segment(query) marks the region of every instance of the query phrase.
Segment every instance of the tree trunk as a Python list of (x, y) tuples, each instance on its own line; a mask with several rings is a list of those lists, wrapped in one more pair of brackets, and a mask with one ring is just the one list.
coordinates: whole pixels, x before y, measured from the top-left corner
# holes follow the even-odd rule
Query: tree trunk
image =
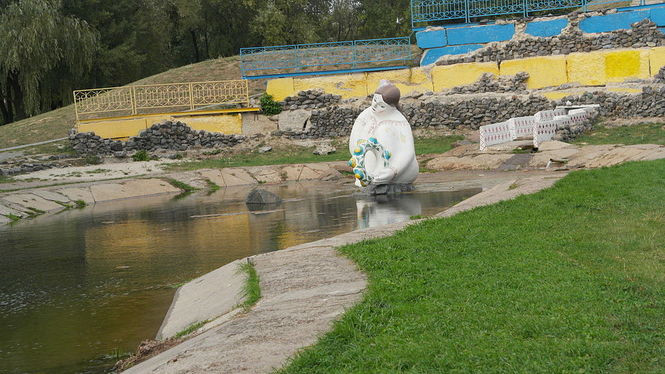
[(21, 87), (19, 83), (18, 72), (14, 70), (15, 71), (10, 72), (7, 78), (8, 84), (8, 91), (11, 89), (13, 96), (12, 100), (8, 102), (13, 106), (14, 110), (14, 119), (15, 121), (23, 119), (27, 117), (25, 109), (24, 99), (24, 95)]
[(198, 42), (195, 31), (196, 30), (190, 29), (190, 32), (192, 39), (195, 55), (195, 61), (193, 62), (200, 62), (200, 55), (199, 51)]

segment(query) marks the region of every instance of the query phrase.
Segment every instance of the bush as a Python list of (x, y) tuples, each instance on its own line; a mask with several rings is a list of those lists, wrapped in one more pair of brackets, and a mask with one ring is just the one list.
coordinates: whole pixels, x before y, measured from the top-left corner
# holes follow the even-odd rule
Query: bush
[(152, 159), (146, 150), (139, 150), (141, 151), (137, 151), (133, 156), (132, 154), (132, 159), (135, 161), (149, 161)]
[(278, 102), (274, 101), (273, 96), (265, 93), (260, 97), (260, 104), (262, 112), (266, 115), (275, 115), (281, 113), (282, 109), (281, 105)]
[(97, 155), (93, 155), (92, 154), (85, 156), (85, 163), (88, 165), (98, 165), (103, 163), (103, 161), (101, 157)]

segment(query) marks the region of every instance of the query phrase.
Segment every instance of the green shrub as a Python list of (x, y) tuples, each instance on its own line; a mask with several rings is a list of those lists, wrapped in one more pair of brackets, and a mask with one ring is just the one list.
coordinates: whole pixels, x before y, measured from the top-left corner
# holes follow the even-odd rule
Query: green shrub
[(91, 154), (85, 156), (85, 163), (89, 165), (98, 165), (103, 163), (103, 161), (101, 157), (97, 155), (93, 155)]
[(135, 161), (149, 161), (152, 159), (146, 150), (139, 150), (141, 151), (137, 151), (133, 156), (132, 154), (132, 159)]
[(260, 104), (262, 112), (266, 115), (274, 115), (278, 114), (282, 112), (282, 107), (278, 102), (274, 101), (273, 96), (265, 93), (260, 97)]

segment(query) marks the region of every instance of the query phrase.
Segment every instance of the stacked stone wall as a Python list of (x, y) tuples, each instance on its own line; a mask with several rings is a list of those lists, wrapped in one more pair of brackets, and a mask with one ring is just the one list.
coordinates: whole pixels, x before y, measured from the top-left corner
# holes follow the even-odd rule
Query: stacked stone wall
[(131, 152), (142, 150), (151, 151), (160, 150), (184, 151), (191, 148), (219, 148), (232, 147), (244, 141), (245, 137), (241, 135), (227, 135), (199, 130), (194, 130), (182, 122), (165, 121), (154, 125), (143, 131), (138, 136), (130, 138), (127, 142), (103, 138), (93, 133), (78, 133), (72, 131), (69, 137), (72, 148), (80, 155), (113, 155), (117, 157), (125, 157)]
[(341, 101), (341, 96), (327, 93), (322, 90), (315, 89), (313, 90), (301, 91), (296, 95), (286, 98), (282, 103), (283, 110), (311, 109), (314, 109), (337, 104)]
[(570, 24), (560, 35), (551, 37), (534, 37), (523, 34), (509, 41), (492, 43), (485, 47), (464, 55), (455, 55), (445, 56), (437, 61), (435, 65), (449, 65), (461, 63), (480, 62), (495, 62), (539, 56), (562, 55), (578, 52), (588, 52), (600, 50), (627, 48), (639, 48), (665, 46), (665, 35), (659, 30), (657, 25), (648, 19), (633, 24), (631, 29), (594, 34), (585, 34), (578, 27), (580, 20), (587, 15), (581, 14), (571, 14), (570, 19)]

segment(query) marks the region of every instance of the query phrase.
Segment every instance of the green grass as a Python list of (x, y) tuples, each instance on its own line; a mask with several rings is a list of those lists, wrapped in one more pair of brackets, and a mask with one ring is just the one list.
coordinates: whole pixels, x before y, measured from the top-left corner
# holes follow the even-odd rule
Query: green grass
[(176, 339), (181, 338), (188, 335), (197, 330), (210, 321), (208, 320), (204, 320), (206, 321), (202, 321), (194, 323), (190, 325), (184, 329), (178, 332), (174, 337)]
[(17, 181), (12, 178), (7, 176), (0, 176), (0, 184), (5, 183), (13, 183)]
[(549, 190), (441, 219), (427, 220), (410, 227), (389, 238), (367, 241), (341, 248), (369, 276), (369, 287), (362, 302), (348, 311), (316, 345), (303, 351), (281, 373), (647, 373), (665, 372), (665, 184), (665, 159), (596, 170), (573, 172)]
[(220, 190), (221, 187), (208, 179), (206, 179), (206, 183), (208, 187), (208, 192), (211, 194)]
[(580, 137), (574, 142), (578, 144), (623, 144), (627, 145), (638, 144), (665, 144), (665, 123), (649, 123), (629, 126), (613, 127), (596, 126), (591, 132)]
[[(260, 153), (257, 150), (220, 159), (212, 159), (197, 161), (182, 162), (169, 166), (170, 170), (182, 171), (212, 168), (241, 167), (272, 165), (288, 164), (311, 163), (333, 161), (347, 161), (350, 157), (347, 148), (347, 144), (343, 142), (336, 142), (334, 145), (337, 151), (328, 155), (313, 155), (314, 147), (300, 147), (296, 146), (273, 148), (272, 152)], [(457, 141), (464, 138), (460, 136), (439, 136), (441, 137), (423, 138), (419, 138), (415, 139), (416, 154), (444, 153), (452, 148), (452, 144)]]
[(13, 222), (17, 222), (17, 221), (21, 220), (21, 217), (15, 215), (10, 213), (11, 214), (4, 215), (5, 217), (9, 219)]
[(421, 138), (417, 138), (414, 140), (416, 152), (417, 155), (428, 154), (433, 154), (444, 153), (453, 148), (452, 146), (455, 142), (463, 139), (463, 136), (436, 136), (438, 137)]
[(186, 193), (190, 193), (195, 191), (198, 190), (198, 189), (186, 183), (176, 180), (177, 179), (168, 178), (167, 181), (173, 186), (180, 189), (184, 192)]
[(174, 164), (168, 168), (172, 170), (193, 170), (211, 168), (242, 167), (287, 164), (308, 163), (330, 161), (343, 161), (348, 160), (350, 156), (345, 148), (341, 150), (337, 146), (337, 151), (331, 154), (318, 156), (312, 153), (314, 148), (294, 146), (274, 149), (270, 152), (264, 153), (260, 153), (256, 150), (251, 152), (233, 155), (227, 158), (185, 162)]
[(261, 297), (260, 281), (259, 276), (254, 266), (251, 262), (246, 262), (240, 265), (240, 271), (245, 273), (247, 277), (246, 282), (243, 289), (245, 300), (241, 306), (242, 306), (245, 311), (249, 310), (252, 306), (256, 304)]

